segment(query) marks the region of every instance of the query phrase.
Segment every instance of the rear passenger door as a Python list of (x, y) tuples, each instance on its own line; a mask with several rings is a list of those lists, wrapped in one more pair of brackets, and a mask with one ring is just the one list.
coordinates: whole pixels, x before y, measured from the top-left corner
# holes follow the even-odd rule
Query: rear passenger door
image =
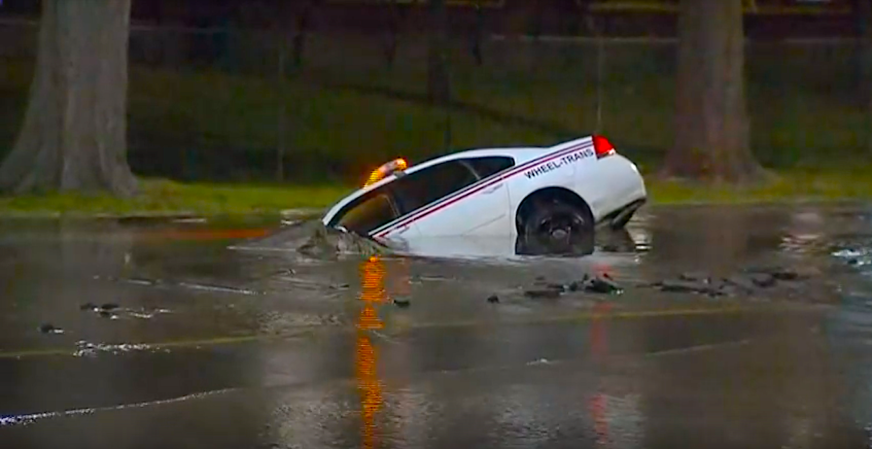
[(415, 234), (427, 237), (498, 234), (510, 232), (509, 199), (505, 183), (500, 178), (499, 173), (514, 165), (514, 159), (507, 157), (479, 157), (447, 161), (421, 171), (409, 174), (395, 182), (398, 205), (405, 217), (401, 226), (413, 226), (417, 228)]

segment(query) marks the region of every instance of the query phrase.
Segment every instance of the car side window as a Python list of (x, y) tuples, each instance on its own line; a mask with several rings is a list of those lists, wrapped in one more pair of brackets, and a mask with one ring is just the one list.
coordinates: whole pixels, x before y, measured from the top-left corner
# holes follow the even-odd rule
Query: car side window
[(434, 202), (442, 198), (466, 187), (478, 181), (477, 176), (465, 164), (455, 160), (442, 163), (404, 176), (392, 183), (402, 213), (409, 213)]
[(500, 156), (489, 156), (487, 157), (481, 157), (465, 159), (463, 160), (470, 165), (482, 179), (483, 179), (516, 165), (514, 159), (510, 157)]
[(393, 200), (389, 195), (387, 189), (382, 188), (369, 192), (346, 207), (345, 212), (340, 214), (336, 224), (356, 233), (362, 234), (366, 234), (396, 219), (399, 215), (399, 211)]

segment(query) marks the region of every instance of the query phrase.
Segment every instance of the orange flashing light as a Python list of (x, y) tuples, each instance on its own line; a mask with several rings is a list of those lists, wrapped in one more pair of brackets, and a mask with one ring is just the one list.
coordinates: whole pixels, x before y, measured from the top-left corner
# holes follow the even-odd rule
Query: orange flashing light
[(371, 173), (365, 185), (368, 186), (377, 182), (387, 176), (398, 170), (403, 170), (407, 169), (408, 165), (407, 161), (402, 158), (397, 158), (379, 167)]

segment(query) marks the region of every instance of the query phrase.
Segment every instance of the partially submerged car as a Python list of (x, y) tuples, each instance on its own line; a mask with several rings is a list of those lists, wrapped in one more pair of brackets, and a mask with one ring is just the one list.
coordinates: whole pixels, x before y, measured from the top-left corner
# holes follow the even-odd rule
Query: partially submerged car
[(504, 148), (477, 149), (452, 153), (411, 166), (403, 159), (396, 159), (383, 165), (373, 172), (365, 186), (336, 203), (321, 220), (326, 227), (371, 238), (380, 244), (414, 253), (420, 245), (433, 246), (438, 237), (509, 237), (515, 240), (515, 254), (526, 255), (592, 252), (595, 229), (601, 223), (617, 229), (624, 227), (647, 198), (644, 181), (634, 163), (617, 153), (613, 145), (603, 136), (593, 135), (548, 147)]

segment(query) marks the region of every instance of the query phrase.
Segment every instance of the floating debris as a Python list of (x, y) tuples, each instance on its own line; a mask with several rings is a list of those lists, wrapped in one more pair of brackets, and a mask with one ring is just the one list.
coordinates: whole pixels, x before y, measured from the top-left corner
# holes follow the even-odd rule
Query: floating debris
[(600, 274), (588, 279), (584, 282), (584, 290), (588, 292), (608, 294), (621, 294), (624, 290), (607, 274)]
[(753, 281), (749, 278), (745, 276), (739, 275), (735, 275), (725, 279), (725, 282), (734, 286), (747, 293), (753, 292), (755, 289), (755, 285)]
[(104, 352), (114, 354), (125, 353), (133, 351), (142, 351), (155, 349), (151, 345), (145, 344), (132, 344), (128, 343), (116, 344), (92, 343), (82, 340), (76, 343), (77, 350), (72, 354), (77, 357), (94, 356), (101, 352)]
[(738, 293), (751, 294), (761, 289), (769, 289), (777, 286), (781, 281), (792, 289), (800, 281), (813, 278), (821, 272), (813, 267), (803, 268), (767, 267), (743, 269), (741, 273), (718, 279), (704, 273), (683, 273), (676, 279), (669, 279), (654, 283), (649, 285), (665, 292), (704, 294), (710, 296), (733, 296)]
[(758, 267), (744, 270), (749, 273), (762, 274), (768, 275), (777, 280), (784, 281), (794, 281), (811, 279), (822, 274), (820, 270), (812, 267), (788, 268), (775, 266), (776, 267)]
[(399, 299), (394, 299), (393, 302), (395, 305), (401, 308), (406, 308), (410, 306), (410, 302), (409, 300)]
[(567, 284), (548, 282), (544, 276), (538, 276), (535, 281), (536, 286), (524, 291), (525, 296), (532, 298), (556, 298), (567, 292), (584, 292), (602, 294), (621, 294), (624, 289), (607, 274), (603, 273), (592, 277), (586, 273), (581, 280), (573, 281)]
[(487, 300), (488, 303), (499, 303), (500, 301), (499, 297), (495, 294), (488, 297)]
[(708, 283), (712, 280), (707, 274), (698, 272), (692, 272), (688, 273), (683, 273), (679, 276), (680, 280), (694, 282), (704, 282)]
[(761, 273), (759, 274), (755, 274), (751, 275), (750, 279), (755, 285), (762, 288), (766, 288), (774, 286), (776, 284), (776, 280), (772, 275), (766, 274)]
[(64, 330), (61, 328), (55, 326), (50, 323), (42, 323), (38, 328), (39, 331), (44, 334), (63, 334)]
[(531, 298), (547, 298), (551, 299), (559, 297), (563, 293), (562, 289), (548, 288), (544, 288), (529, 289), (524, 291), (524, 295)]
[(665, 280), (656, 284), (655, 284), (661, 291), (679, 293), (709, 293), (712, 289), (710, 285), (704, 282), (687, 280), (683, 279), (676, 280)]

